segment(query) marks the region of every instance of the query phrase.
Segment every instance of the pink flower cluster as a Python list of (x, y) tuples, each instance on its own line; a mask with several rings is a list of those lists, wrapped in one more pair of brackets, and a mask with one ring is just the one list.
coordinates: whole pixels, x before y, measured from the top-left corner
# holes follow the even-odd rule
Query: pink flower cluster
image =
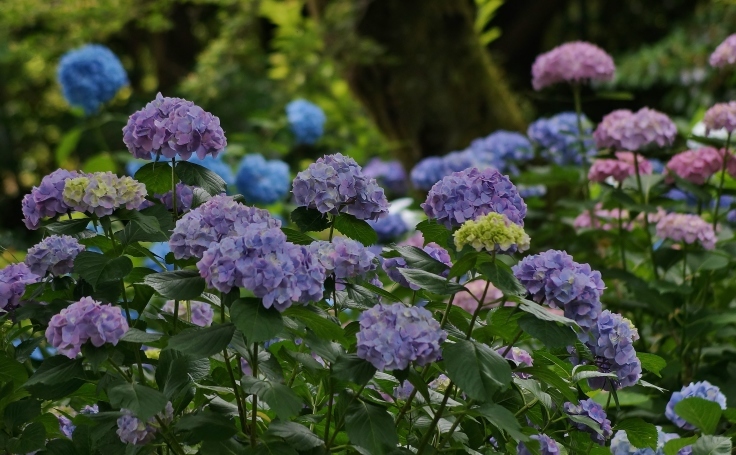
[(736, 34), (732, 34), (723, 41), (710, 56), (709, 62), (712, 67), (720, 68), (731, 65), (736, 64)]
[(700, 243), (704, 249), (711, 250), (715, 248), (716, 236), (712, 225), (708, 223), (697, 215), (676, 213), (670, 213), (661, 218), (656, 227), (656, 235), (661, 238), (665, 239), (669, 239), (675, 242), (683, 242), (689, 244)]
[(615, 67), (612, 57), (599, 47), (587, 42), (578, 41), (566, 43), (538, 56), (532, 67), (532, 84), (535, 90), (540, 90), (545, 87), (562, 82), (577, 83), (596, 80), (601, 81), (607, 81), (613, 79)]
[(698, 149), (685, 151), (676, 155), (670, 159), (666, 166), (666, 182), (671, 183), (674, 181), (673, 174), (678, 176), (683, 179), (698, 185), (703, 185), (708, 179), (722, 168), (723, 164), (723, 152), (712, 147), (703, 147)]
[(615, 154), (617, 159), (599, 159), (594, 162), (589, 171), (588, 176), (588, 180), (596, 182), (602, 182), (611, 177), (618, 182), (622, 182), (628, 177), (636, 174), (636, 168), (634, 164), (635, 155), (638, 162), (639, 171), (640, 175), (652, 173), (652, 167), (650, 162), (642, 157), (630, 152), (618, 152)]
[(623, 219), (623, 228), (630, 231), (634, 229), (634, 225), (631, 221), (629, 212), (626, 210), (621, 211), (619, 208), (607, 209), (603, 209), (601, 203), (598, 203), (594, 211), (588, 210), (583, 211), (573, 222), (573, 226), (576, 230), (585, 229), (600, 229), (606, 231), (617, 229), (618, 225), (619, 213)]
[(597, 146), (603, 148), (611, 148), (615, 150), (624, 150), (639, 151), (655, 144), (660, 147), (672, 145), (677, 134), (677, 127), (668, 116), (660, 112), (645, 107), (636, 112), (622, 109), (614, 111), (605, 116), (599, 124), (593, 134)]
[(730, 135), (736, 128), (736, 101), (732, 101), (727, 103), (720, 103), (716, 104), (707, 110), (704, 116), (703, 122), (706, 128), (706, 135), (712, 130), (716, 130), (725, 129)]

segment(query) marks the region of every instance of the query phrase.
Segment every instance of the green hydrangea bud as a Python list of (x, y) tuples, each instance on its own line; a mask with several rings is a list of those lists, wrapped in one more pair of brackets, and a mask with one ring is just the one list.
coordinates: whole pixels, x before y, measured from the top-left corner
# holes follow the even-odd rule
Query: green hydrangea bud
[(512, 222), (504, 215), (492, 212), (475, 220), (466, 221), (454, 234), (455, 244), (459, 251), (466, 245), (470, 245), (478, 251), (486, 250), (490, 252), (496, 252), (507, 254), (529, 250), (530, 239), (522, 227)]

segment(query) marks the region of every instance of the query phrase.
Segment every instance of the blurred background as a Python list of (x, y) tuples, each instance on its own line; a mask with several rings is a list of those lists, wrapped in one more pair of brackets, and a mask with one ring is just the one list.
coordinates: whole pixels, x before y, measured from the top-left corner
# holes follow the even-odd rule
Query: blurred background
[[(104, 0), (0, 0), (0, 214), (0, 245), (28, 244), (20, 210), (21, 197), (46, 174), (58, 168), (123, 172), (131, 156), (124, 147), (121, 130), (130, 115), (158, 94), (188, 98), (220, 118), (229, 143), (224, 159), (233, 167), (248, 152), (288, 161), (294, 174), (313, 158), (338, 150), (364, 164), (371, 156), (398, 158), (407, 169), (422, 158), (465, 148), (470, 141), (500, 128), (524, 132), (533, 119), (572, 109), (569, 87), (563, 84), (539, 94), (531, 89), (530, 68), (536, 56), (566, 41), (587, 39), (613, 55), (618, 69), (613, 83), (585, 94), (584, 112), (594, 123), (613, 109), (655, 106), (686, 126), (694, 124), (714, 101), (734, 99), (732, 73), (716, 72), (706, 64), (709, 54), (727, 36), (736, 30), (736, 2), (719, 0)], [(106, 45), (121, 59), (130, 83), (98, 112), (90, 116), (66, 103), (55, 73), (63, 54), (90, 42)], [(323, 109), (326, 119), (323, 136), (313, 145), (296, 145), (285, 114), (286, 104), (301, 97)]]

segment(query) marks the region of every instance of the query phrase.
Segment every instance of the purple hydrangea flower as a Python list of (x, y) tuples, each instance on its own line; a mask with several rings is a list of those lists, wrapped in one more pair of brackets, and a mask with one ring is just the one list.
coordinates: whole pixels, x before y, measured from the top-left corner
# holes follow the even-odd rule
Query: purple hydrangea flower
[(253, 373), (252, 368), (249, 364), (249, 363), (245, 358), (241, 357), (240, 360), (240, 365), (241, 371), (244, 376), (253, 376)]
[[(590, 335), (586, 343), (595, 358), (594, 362), (601, 371), (615, 373), (618, 379), (613, 381), (617, 389), (635, 385), (641, 376), (642, 372), (641, 364), (636, 354), (633, 344), (639, 337), (638, 331), (629, 320), (618, 314), (605, 310), (599, 316), (594, 326), (590, 330)], [(594, 378), (589, 380), (591, 387), (597, 388), (610, 389), (609, 384), (610, 378)]]
[(25, 261), (32, 273), (39, 276), (45, 276), (47, 271), (56, 276), (64, 275), (72, 272), (74, 260), (79, 253), (85, 249), (85, 246), (80, 244), (77, 239), (66, 235), (52, 235), (42, 240), (41, 242), (29, 249)]
[(365, 311), (359, 316), (360, 330), (357, 334), (357, 357), (367, 360), (380, 371), (391, 370), (402, 370), (408, 367), (411, 362), (415, 362), (420, 366), (426, 365), (438, 359), (440, 355), (440, 344), (444, 342), (447, 337), (447, 333), (441, 329), (439, 324), (428, 310), (420, 307), (408, 307), (400, 303), (389, 305), (379, 304)]
[[(122, 442), (134, 445), (146, 445), (154, 440), (160, 427), (155, 417), (151, 417), (146, 421), (142, 421), (134, 416), (132, 411), (125, 409), (121, 409), (122, 415), (117, 420), (117, 428), (116, 432)], [(158, 414), (158, 418), (167, 424), (173, 420), (173, 406), (169, 401), (164, 410)]]
[(548, 86), (563, 82), (572, 83), (585, 83), (591, 81), (609, 81), (614, 77), (615, 67), (612, 57), (599, 47), (587, 42), (577, 41), (563, 44), (537, 57), (532, 67), (532, 84), (535, 90), (540, 90)]
[(76, 427), (69, 418), (63, 415), (57, 416), (60, 430), (67, 438), (71, 439), (74, 431)]
[(264, 228), (281, 228), (281, 222), (271, 216), (269, 212), (265, 210), (246, 206), (227, 196), (219, 195), (212, 198), (195, 209), (185, 214), (177, 221), (169, 242), (170, 247), (176, 259), (184, 259), (192, 257), (201, 258), (204, 252), (212, 242), (218, 242), (224, 237), (241, 234), (250, 226), (260, 226)]
[(736, 101), (732, 101), (727, 103), (720, 103), (716, 104), (707, 110), (704, 116), (703, 122), (706, 128), (705, 131), (706, 137), (711, 130), (716, 130), (725, 129), (729, 134), (736, 130)]
[[(539, 455), (559, 455), (560, 451), (556, 441), (548, 436), (544, 434), (539, 434), (537, 435), (531, 435), (530, 438), (539, 441)], [(519, 442), (517, 449), (517, 455), (532, 455), (532, 452), (527, 448), (523, 442)]]
[(677, 134), (677, 127), (668, 116), (660, 112), (645, 107), (636, 112), (628, 110), (616, 110), (605, 116), (599, 124), (593, 134), (598, 147), (607, 147), (619, 151), (640, 151), (655, 145), (663, 147), (672, 145)]
[(378, 236), (378, 241), (381, 243), (389, 242), (398, 238), (405, 234), (409, 229), (407, 225), (399, 214), (390, 214), (387, 216), (377, 220), (369, 220), (368, 222), (376, 232)]
[(326, 117), (322, 109), (313, 103), (303, 99), (296, 99), (288, 104), (286, 107), (287, 118), (291, 129), (295, 136), (297, 144), (302, 144), (313, 145), (323, 135), (324, 125)]
[(534, 158), (534, 150), (531, 143), (528, 138), (519, 133), (510, 131), (499, 130), (486, 137), (476, 139), (472, 141), (469, 148), (476, 156), (478, 160), (492, 165), (502, 172), (517, 175), (519, 172), (518, 164), (528, 161)]
[[(528, 351), (517, 347), (513, 347), (506, 352), (508, 348), (504, 347), (496, 350), (497, 353), (503, 356), (506, 351), (505, 358), (512, 361), (518, 367), (524, 368), (533, 366), (533, 359)], [(524, 379), (531, 377), (531, 375), (526, 373), (514, 373), (515, 376)]]
[(677, 426), (686, 430), (694, 430), (696, 427), (686, 421), (675, 412), (675, 405), (686, 398), (696, 397), (717, 403), (721, 408), (725, 410), (727, 406), (726, 397), (717, 386), (712, 385), (708, 381), (692, 382), (681, 389), (681, 391), (674, 392), (666, 406), (665, 416)]
[(408, 192), (407, 179), (407, 175), (402, 164), (398, 161), (384, 161), (379, 158), (372, 158), (363, 168), (363, 174), (368, 177), (376, 179), (379, 185), (385, 189), (389, 193), (396, 197), (404, 196)]
[(345, 237), (334, 237), (332, 242), (322, 241), (317, 241), (310, 244), (308, 248), (311, 253), (325, 269), (327, 274), (333, 273), (338, 285), (338, 290), (344, 289), (345, 280), (357, 277), (363, 277), (377, 269), (376, 256), (359, 242)]
[(600, 434), (588, 426), (584, 424), (572, 421), (572, 426), (581, 431), (590, 433), (591, 439), (601, 445), (604, 445), (606, 440), (611, 438), (612, 434), (612, 430), (611, 423), (605, 411), (602, 406), (591, 399), (580, 400), (579, 405), (575, 405), (570, 402), (564, 403), (563, 407), (565, 412), (569, 415), (575, 415), (587, 417), (591, 419), (597, 423), (602, 434)]
[[(193, 191), (195, 187), (181, 183), (177, 183), (176, 186), (177, 210), (178, 213), (182, 213), (190, 210), (193, 202), (194, 193)], [(155, 194), (154, 197), (162, 202), (168, 210), (173, 210), (173, 191), (162, 194)]]
[(656, 226), (656, 235), (663, 239), (669, 239), (675, 242), (683, 242), (689, 244), (699, 242), (704, 249), (711, 250), (715, 248), (716, 240), (716, 236), (712, 224), (708, 223), (699, 216), (692, 214), (670, 213), (662, 217), (658, 222)]
[(310, 165), (306, 170), (299, 172), (293, 182), (293, 191), (296, 204), (303, 207), (314, 208), (323, 213), (337, 214), (342, 211), (363, 220), (380, 218), (388, 213), (388, 202), (383, 190), (377, 183), (375, 179), (367, 177), (362, 173), (362, 168), (351, 158), (338, 153), (331, 155), (326, 155)]
[(42, 179), (38, 187), (33, 187), (30, 193), (24, 196), (22, 203), (22, 212), (24, 216), (24, 223), (28, 229), (35, 230), (39, 228), (41, 219), (67, 213), (72, 208), (64, 202), (63, 193), (66, 179), (73, 178), (80, 176), (79, 172), (58, 169)]
[(256, 154), (245, 155), (242, 160), (236, 176), (236, 185), (239, 191), (248, 202), (259, 204), (271, 204), (283, 199), (288, 194), (291, 181), (288, 164), (280, 160), (266, 160), (262, 155)]
[(21, 298), (25, 292), (25, 289), (28, 284), (36, 283), (40, 277), (32, 272), (26, 264), (22, 263), (11, 264), (0, 270), (0, 313), (5, 312), (9, 313), (16, 309), (20, 304)]
[(448, 228), (461, 225), (467, 220), (474, 220), (483, 215), (494, 212), (506, 215), (510, 221), (523, 226), (523, 220), (526, 214), (527, 207), (513, 183), (495, 169), (488, 168), (481, 171), (476, 168), (471, 168), (460, 172), (456, 172), (444, 178), (434, 185), (428, 194), (426, 201), (422, 207), (429, 218), (435, 219)]
[[(191, 314), (190, 322), (195, 325), (201, 327), (209, 327), (212, 323), (214, 315), (214, 312), (210, 304), (200, 301), (192, 300), (190, 301), (180, 301), (179, 304), (178, 314), (179, 318), (186, 318), (188, 313)], [(168, 300), (161, 309), (162, 312), (173, 315), (174, 311), (175, 303), (173, 300)]]
[(532, 123), (527, 130), (527, 134), (533, 143), (541, 148), (541, 155), (558, 165), (582, 164), (584, 157), (589, 158), (596, 154), (595, 144), (593, 140), (591, 122), (583, 115), (581, 121), (583, 129), (582, 133), (583, 153), (581, 153), (580, 136), (577, 120), (577, 114), (573, 112), (564, 112), (548, 118), (541, 118)]
[(600, 272), (592, 270), (588, 264), (580, 264), (574, 261), (572, 256), (563, 251), (549, 250), (542, 253), (526, 257), (512, 268), (513, 273), (531, 295), (533, 300), (539, 303), (547, 303), (550, 307), (563, 309), (565, 316), (576, 321), (580, 327), (586, 330), (592, 328), (601, 311), (600, 298), (605, 287)]
[(215, 157), (225, 148), (227, 142), (218, 118), (190, 101), (179, 98), (163, 97), (160, 92), (154, 100), (150, 102), (142, 109), (132, 114), (123, 130), (123, 140), (131, 153), (137, 158), (150, 159), (159, 154), (169, 159), (179, 158), (187, 161), (194, 153), (202, 160), (208, 155)]
[(725, 67), (731, 65), (736, 64), (736, 34), (732, 34), (725, 39), (715, 50), (711, 55), (709, 59), (709, 62), (712, 67), (719, 68)]
[(103, 305), (89, 297), (84, 297), (52, 317), (45, 333), (47, 341), (62, 354), (70, 358), (76, 357), (79, 353), (83, 344), (90, 340), (94, 346), (99, 347), (106, 343), (117, 344), (120, 339), (127, 331), (129, 327), (119, 307), (113, 306), (109, 304)]
[[(400, 273), (399, 269), (407, 268), (408, 266), (404, 258), (400, 257), (387, 258), (382, 262), (382, 267), (390, 279), (402, 286), (407, 287), (413, 290), (419, 290), (421, 287), (411, 283)], [(444, 263), (448, 268), (441, 275), (446, 277), (449, 273), (449, 268), (453, 266), (448, 252), (444, 248), (433, 242), (431, 242), (422, 248), (425, 252), (438, 261)]]
[(407, 379), (393, 389), (393, 397), (398, 400), (407, 400), (413, 391), (414, 387)]

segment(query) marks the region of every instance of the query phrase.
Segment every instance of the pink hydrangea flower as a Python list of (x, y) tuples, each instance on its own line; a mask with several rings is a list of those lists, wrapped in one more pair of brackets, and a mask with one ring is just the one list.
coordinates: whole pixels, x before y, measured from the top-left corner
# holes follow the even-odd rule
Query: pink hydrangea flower
[(709, 59), (709, 62), (712, 67), (720, 68), (731, 65), (736, 64), (736, 33), (726, 38), (716, 49), (711, 55)]
[(698, 149), (685, 151), (676, 155), (670, 159), (666, 166), (666, 182), (671, 183), (674, 181), (673, 174), (678, 176), (683, 179), (698, 185), (703, 185), (708, 179), (722, 168), (723, 164), (723, 152), (711, 147), (703, 147)]
[(535, 90), (540, 90), (545, 87), (562, 82), (579, 83), (590, 81), (607, 81), (612, 79), (615, 71), (615, 67), (612, 57), (599, 47), (587, 42), (578, 41), (566, 43), (538, 56), (532, 67), (532, 84)]
[(711, 130), (716, 130), (725, 129), (730, 135), (736, 128), (736, 101), (732, 101), (727, 103), (720, 103), (716, 104), (707, 110), (704, 116), (703, 122), (706, 128), (705, 134), (708, 135)]
[(698, 215), (675, 213), (666, 214), (657, 224), (656, 229), (656, 235), (661, 238), (665, 239), (669, 239), (675, 242), (683, 242), (689, 244), (700, 243), (704, 249), (711, 250), (715, 248), (716, 238), (715, 232), (712, 225), (704, 220)]
[[(617, 159), (600, 159), (595, 161), (591, 167), (588, 174), (588, 179), (597, 182), (602, 182), (611, 177), (618, 182), (622, 182), (628, 177), (636, 174), (636, 168), (634, 164), (634, 154), (631, 152), (618, 152), (615, 154)], [(649, 161), (640, 156), (637, 156), (640, 175), (648, 174), (652, 174), (652, 167)]]
[(595, 211), (587, 210), (583, 211), (573, 222), (573, 226), (576, 230), (585, 229), (600, 229), (606, 231), (618, 229), (619, 211), (623, 220), (623, 225), (624, 229), (631, 231), (635, 226), (630, 220), (630, 215), (628, 211), (615, 208), (608, 210), (603, 208), (600, 202), (596, 207)]
[(639, 151), (655, 144), (659, 147), (671, 146), (677, 134), (677, 127), (668, 116), (660, 112), (645, 107), (636, 112), (628, 110), (616, 110), (605, 116), (599, 124), (593, 134), (595, 140), (598, 147), (609, 148), (616, 150), (624, 150)]

